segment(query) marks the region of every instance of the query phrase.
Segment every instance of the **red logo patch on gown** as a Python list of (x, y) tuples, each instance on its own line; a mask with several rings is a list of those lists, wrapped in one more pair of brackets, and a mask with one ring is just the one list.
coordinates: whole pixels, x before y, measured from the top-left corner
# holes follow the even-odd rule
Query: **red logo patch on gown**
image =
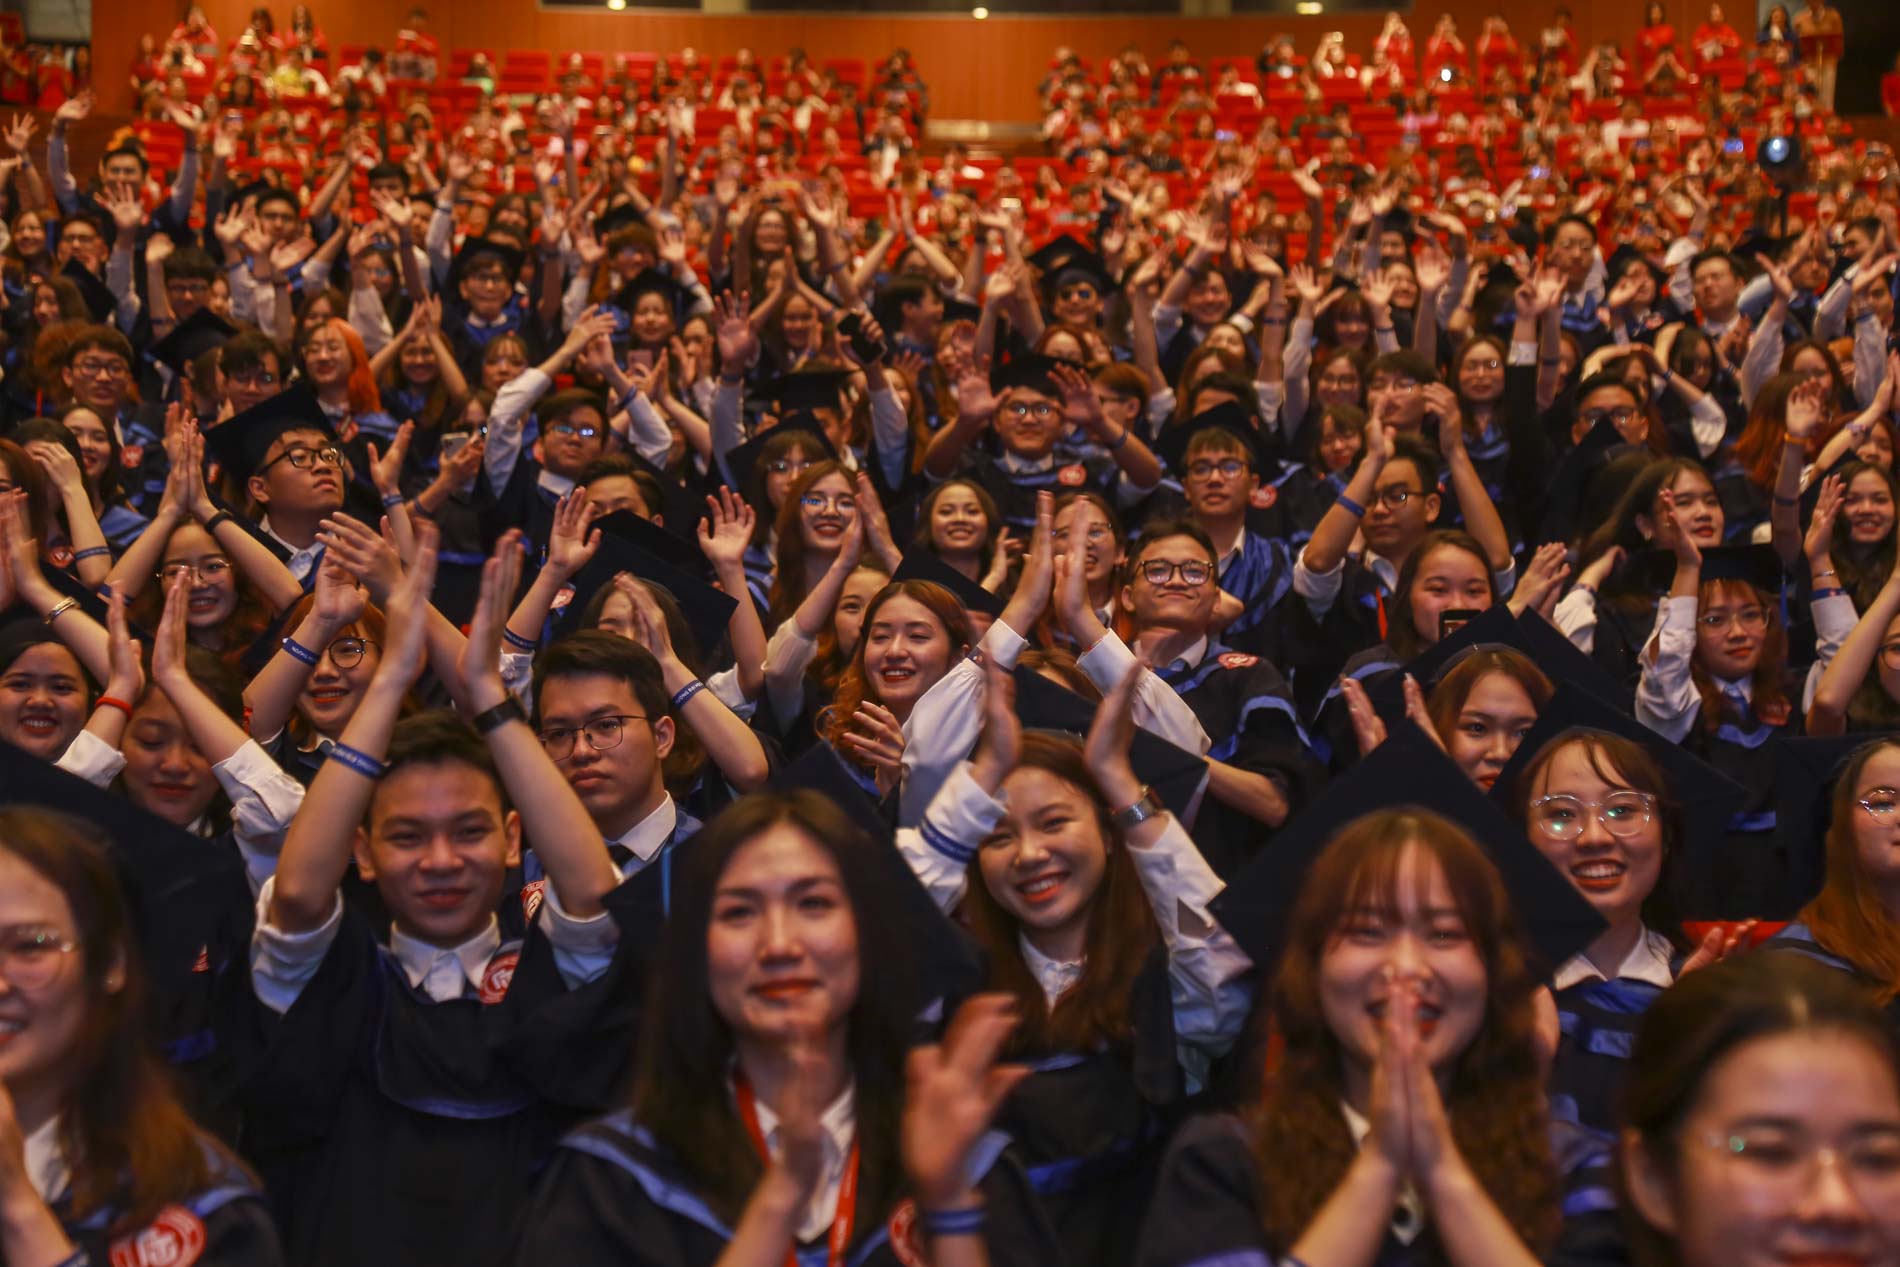
[(1277, 488), (1272, 485), (1263, 485), (1256, 488), (1249, 497), (1250, 504), (1254, 509), (1263, 510), (1269, 509), (1277, 502)]
[(485, 971), (480, 990), (480, 1001), (486, 1005), (492, 1005), (501, 1001), (508, 991), (519, 957), (519, 951), (510, 951), (493, 959)]
[(917, 1228), (917, 1208), (914, 1200), (906, 1199), (895, 1208), (887, 1224), (889, 1243), (895, 1255), (905, 1267), (926, 1267), (927, 1261), (921, 1236)]
[(121, 462), (123, 467), (127, 469), (135, 469), (141, 466), (145, 451), (145, 446), (141, 443), (123, 445), (121, 453)]
[(1239, 669), (1251, 667), (1258, 663), (1258, 657), (1251, 654), (1235, 652), (1228, 652), (1221, 655), (1218, 660), (1221, 667), (1228, 669)]
[(543, 901), (546, 879), (538, 879), (524, 884), (521, 895), (524, 916), (527, 922), (532, 923)]
[(1068, 487), (1079, 487), (1087, 481), (1087, 470), (1082, 464), (1070, 464), (1060, 469), (1057, 474), (1058, 482)]
[(204, 1224), (189, 1209), (176, 1205), (163, 1207), (151, 1225), (130, 1236), (115, 1242), (110, 1249), (110, 1267), (187, 1267), (198, 1260), (207, 1243)]

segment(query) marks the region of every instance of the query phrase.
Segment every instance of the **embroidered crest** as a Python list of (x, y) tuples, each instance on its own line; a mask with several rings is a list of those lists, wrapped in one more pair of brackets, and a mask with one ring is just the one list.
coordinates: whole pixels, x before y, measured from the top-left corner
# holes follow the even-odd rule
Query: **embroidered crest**
[(163, 1207), (151, 1225), (114, 1243), (110, 1249), (110, 1267), (187, 1267), (198, 1260), (207, 1243), (204, 1224), (189, 1210), (177, 1204)]
[(1760, 721), (1768, 725), (1780, 727), (1787, 724), (1791, 715), (1791, 703), (1784, 698), (1771, 704), (1764, 704), (1756, 707), (1755, 712)]
[(512, 950), (498, 956), (490, 962), (485, 972), (480, 989), (480, 1001), (486, 1005), (496, 1004), (504, 998), (509, 988), (519, 957), (519, 952)]
[(1236, 652), (1223, 653), (1218, 659), (1220, 666), (1227, 669), (1239, 669), (1252, 667), (1258, 663), (1258, 657), (1251, 654)]
[(1255, 489), (1249, 497), (1250, 504), (1254, 509), (1263, 510), (1270, 509), (1277, 501), (1278, 492), (1276, 486), (1269, 484), (1263, 484)]
[(201, 946), (200, 950), (191, 970), (194, 973), (208, 973), (211, 969), (208, 954), (208, 946)]
[(576, 593), (574, 585), (569, 584), (563, 586), (557, 593), (551, 603), (552, 611), (563, 611), (572, 601)]
[(926, 1267), (927, 1261), (921, 1236), (917, 1229), (917, 1208), (914, 1200), (906, 1199), (895, 1207), (887, 1225), (889, 1243), (895, 1255), (905, 1267)]
[(123, 467), (129, 469), (137, 469), (142, 463), (146, 447), (141, 443), (124, 444), (121, 453), (121, 462)]
[(521, 897), (525, 919), (530, 923), (534, 920), (543, 901), (546, 879), (537, 879), (524, 885), (521, 893)]
[(1066, 487), (1078, 487), (1086, 483), (1087, 475), (1085, 467), (1080, 464), (1070, 464), (1060, 469), (1057, 474), (1058, 481)]
[(63, 543), (52, 547), (48, 552), (49, 560), (56, 567), (63, 569), (70, 565), (73, 559), (73, 552), (70, 546)]

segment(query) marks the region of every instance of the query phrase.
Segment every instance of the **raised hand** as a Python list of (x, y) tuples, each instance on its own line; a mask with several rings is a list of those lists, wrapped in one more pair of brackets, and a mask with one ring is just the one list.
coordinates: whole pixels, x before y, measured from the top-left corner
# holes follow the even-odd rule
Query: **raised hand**
[(700, 521), (697, 532), (700, 548), (717, 573), (742, 567), (745, 553), (749, 547), (756, 523), (756, 513), (753, 507), (727, 487), (722, 486), (717, 495), (708, 495), (705, 499), (709, 512), (708, 517)]
[(1289, 283), (1303, 304), (1317, 304), (1324, 293), (1324, 289), (1313, 269), (1307, 264), (1303, 262), (1294, 266), (1289, 275)]
[(1142, 784), (1134, 774), (1129, 756), (1135, 729), (1133, 701), (1145, 667), (1138, 662), (1131, 665), (1123, 676), (1098, 704), (1083, 746), (1084, 759), (1112, 808), (1120, 809), (1133, 804), (1142, 796)]
[(121, 234), (136, 234), (146, 221), (146, 216), (136, 190), (129, 188), (115, 189), (108, 186), (101, 189), (97, 199), (111, 214), (115, 228)]
[(34, 440), (23, 446), (28, 454), (63, 495), (83, 494), (85, 490), (84, 475), (78, 463), (62, 444), (49, 440)]
[(1823, 480), (1819, 488), (1816, 504), (1804, 540), (1804, 549), (1812, 567), (1825, 570), (1830, 558), (1835, 526), (1844, 496), (1844, 483), (1839, 475), (1830, 475)]
[(968, 1159), (1006, 1097), (1031, 1071), (1025, 1066), (996, 1063), (1018, 1020), (1016, 1000), (1009, 994), (974, 995), (959, 1008), (940, 1044), (915, 1046), (907, 1057), (907, 1090), (901, 1130), (901, 1146), (906, 1174), (920, 1204), (933, 1211), (969, 1207), (979, 1200), (968, 1184)]
[(1795, 293), (1795, 288), (1789, 270), (1766, 254), (1756, 254), (1756, 261), (1770, 281), (1777, 297), (1784, 302), (1791, 301)]
[(1718, 963), (1747, 946), (1750, 937), (1759, 921), (1750, 919), (1729, 927), (1718, 926), (1709, 930), (1697, 947), (1684, 961), (1677, 976)]
[(843, 740), (852, 753), (871, 768), (880, 795), (887, 795), (898, 786), (902, 775), (902, 758), (908, 742), (895, 715), (882, 705), (867, 700), (860, 705), (849, 721)]
[(1368, 755), (1388, 738), (1386, 725), (1370, 701), (1362, 682), (1350, 676), (1342, 676), (1339, 683), (1342, 696), (1346, 702), (1350, 719), (1361, 756)]
[(522, 532), (511, 528), (500, 536), (492, 556), (485, 564), (478, 601), (457, 666), (470, 707), (480, 711), (499, 703), (508, 695), (500, 676), (501, 637), (517, 595), (523, 562)]
[(1788, 438), (1805, 442), (1813, 437), (1827, 418), (1830, 382), (1825, 376), (1805, 380), (1791, 392), (1786, 403), (1784, 428)]
[(325, 547), (327, 555), (332, 555), (367, 588), (371, 598), (387, 609), (391, 595), (404, 578), (404, 569), (393, 545), (383, 536), (355, 518), (340, 513), (323, 521), (316, 537)]
[(740, 292), (735, 295), (722, 295), (715, 298), (715, 336), (723, 373), (730, 377), (736, 377), (749, 370), (758, 354), (758, 341), (750, 323), (751, 306), (748, 292)]
[(984, 727), (971, 757), (972, 777), (984, 790), (993, 794), (1020, 760), (1021, 724), (1015, 706), (1016, 691), (1013, 674), (991, 658), (984, 660), (985, 693), (983, 703)]
[(94, 95), (91, 89), (86, 89), (61, 104), (55, 112), (56, 121), (63, 124), (81, 121), (89, 117), (94, 107)]
[(368, 603), (368, 594), (338, 558), (326, 551), (315, 578), (313, 613), (336, 630), (346, 628), (362, 617)]
[(987, 358), (977, 358), (959, 377), (956, 384), (956, 393), (960, 416), (987, 420), (993, 417), (997, 408), (997, 401), (991, 389)]
[(1661, 526), (1671, 529), (1672, 549), (1679, 568), (1691, 568), (1700, 569), (1702, 558), (1700, 550), (1687, 529), (1675, 507), (1673, 491), (1665, 488), (1658, 493)]
[(384, 606), (387, 627), (376, 679), (398, 690), (407, 690), (419, 678), (425, 659), (429, 606), (435, 578), (439, 532), (433, 521), (424, 519), (416, 523), (416, 555), (399, 581), (388, 593)]
[(590, 529), (594, 516), (590, 514), (589, 493), (583, 488), (575, 488), (560, 499), (556, 506), (546, 552), (545, 568), (564, 577), (572, 577), (594, 557), (601, 540), (601, 529)]
[(186, 666), (187, 630), (186, 616), (192, 579), (190, 573), (184, 573), (166, 583), (163, 610), (154, 637), (151, 662), (153, 682), (168, 693), (176, 687), (189, 685), (190, 681)]
[(1424, 413), (1438, 418), (1438, 437), (1441, 450), (1448, 461), (1465, 450), (1461, 410), (1457, 397), (1450, 387), (1442, 383), (1433, 382), (1423, 385)]
[(1104, 416), (1092, 382), (1082, 370), (1069, 363), (1058, 363), (1050, 374), (1061, 392), (1064, 418), (1069, 425), (1086, 429), (1102, 424)]
[(1549, 619), (1569, 572), (1566, 546), (1561, 542), (1550, 542), (1542, 545), (1534, 552), (1511, 598), (1510, 605), (1513, 611), (1536, 610)]
[(368, 442), (369, 467), (373, 485), (380, 496), (385, 498), (398, 495), (400, 491), (400, 478), (414, 433), (414, 422), (406, 421), (400, 425), (387, 450), (381, 452), (373, 441)]
[(13, 117), (4, 134), (5, 143), (11, 152), (17, 155), (24, 155), (37, 126), (31, 114), (18, 114)]
[(145, 679), (143, 660), (138, 642), (131, 636), (124, 595), (113, 589), (106, 594), (109, 671), (104, 693), (107, 697), (128, 703), (136, 703), (144, 693)]

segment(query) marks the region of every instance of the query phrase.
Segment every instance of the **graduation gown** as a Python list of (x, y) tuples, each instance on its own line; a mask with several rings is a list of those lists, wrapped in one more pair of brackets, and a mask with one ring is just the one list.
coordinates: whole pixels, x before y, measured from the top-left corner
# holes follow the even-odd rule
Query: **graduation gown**
[[(702, 1187), (634, 1118), (629, 1108), (579, 1128), (568, 1135), (536, 1187), (528, 1216), (510, 1262), (521, 1267), (595, 1267), (710, 1267), (726, 1249), (734, 1232), (715, 1212)], [(1023, 1170), (1008, 1150), (1008, 1136), (992, 1131), (979, 1146), (974, 1166), (987, 1208), (986, 1238), (992, 1267), (1053, 1267), (1063, 1261)], [(914, 1267), (923, 1261), (913, 1202), (905, 1200), (889, 1211), (858, 1210), (844, 1262), (854, 1267)], [(825, 1246), (801, 1246), (801, 1263), (824, 1264)]]
[(109, 1205), (78, 1221), (69, 1216), (69, 1195), (63, 1195), (49, 1204), (78, 1253), (60, 1267), (279, 1267), (285, 1260), (266, 1202), (248, 1173), (206, 1142), (205, 1148), (214, 1163), (207, 1187), (165, 1207), (145, 1226), (114, 1236), (109, 1229), (121, 1218), (121, 1210)]
[[(1247, 1126), (1229, 1114), (1208, 1114), (1188, 1120), (1170, 1145), (1135, 1257), (1136, 1267), (1274, 1267), (1292, 1247), (1268, 1243), (1261, 1207), (1262, 1177)], [(1561, 1178), (1564, 1225), (1556, 1250), (1543, 1260), (1554, 1267), (1621, 1264), (1629, 1261), (1616, 1211), (1611, 1139), (1560, 1120), (1551, 1122), (1553, 1152)], [(1420, 1267), (1438, 1261), (1430, 1222), (1409, 1246), (1388, 1229), (1373, 1263), (1374, 1267)], [(1290, 1157), (1285, 1165), (1301, 1165), (1303, 1160)]]
[(1791, 711), (1784, 721), (1770, 723), (1760, 718), (1752, 708), (1746, 715), (1728, 709), (1714, 732), (1704, 729), (1699, 714), (1680, 744), (1746, 789), (1743, 804), (1727, 826), (1724, 857), (1712, 863), (1706, 860), (1691, 873), (1708, 876), (1712, 909), (1706, 914), (1718, 918), (1790, 919), (1806, 898), (1793, 881), (1801, 867), (1775, 831), (1775, 739), (1801, 736), (1804, 722), (1799, 709), (1799, 684), (1791, 686)]
[(316, 974), (282, 1017), (253, 997), (249, 1001), (243, 1086), (248, 1151), (266, 1180), (293, 1264), (456, 1264), (466, 1267), (502, 1262), (527, 1203), (526, 1177), (548, 1156), (564, 1131), (617, 1097), (633, 1043), (636, 938), (626, 927), (612, 964), (600, 978), (570, 991), (554, 965), (552, 947), (537, 927), (520, 945), (505, 944), (492, 961), (482, 992), (439, 1004), (415, 987), (360, 913), (345, 908), (342, 926)]
[(1552, 1111), (1594, 1130), (1607, 1132), (1615, 1130), (1617, 1102), (1628, 1070), (1636, 1034), (1646, 1010), (1663, 991), (1653, 983), (1625, 978), (1585, 981), (1555, 992), (1561, 1036), (1551, 1075)]
[(1035, 526), (1037, 493), (1047, 491), (1057, 497), (1071, 491), (1093, 490), (1113, 500), (1120, 469), (1105, 455), (1083, 461), (1065, 462), (1056, 454), (1047, 469), (1012, 471), (1001, 458), (979, 450), (970, 450), (965, 454), (959, 476), (973, 480), (994, 498), (1004, 523), (1014, 529), (1027, 531)]

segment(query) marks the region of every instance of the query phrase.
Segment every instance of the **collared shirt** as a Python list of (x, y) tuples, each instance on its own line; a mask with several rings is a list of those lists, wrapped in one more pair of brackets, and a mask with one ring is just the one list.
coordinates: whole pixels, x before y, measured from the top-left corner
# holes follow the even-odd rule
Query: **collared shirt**
[[(815, 1190), (797, 1231), (798, 1240), (809, 1244), (825, 1236), (835, 1218), (846, 1165), (855, 1137), (855, 1085), (852, 1081), (820, 1115), (824, 1164), (822, 1180)], [(762, 1099), (757, 1099), (754, 1106), (768, 1153), (776, 1159), (782, 1150), (779, 1121), (775, 1113)]]
[(267, 515), (258, 525), (263, 532), (291, 554), (285, 565), (300, 584), (306, 584), (323, 550), (321, 543), (314, 543), (307, 547), (299, 548), (282, 537), (273, 530)]
[(1039, 459), (1030, 459), (1016, 453), (1005, 451), (998, 460), (998, 465), (1007, 473), (1013, 476), (1017, 475), (1045, 473), (1055, 466), (1055, 456), (1053, 452), (1046, 454)]
[[(1424, 1203), (1412, 1183), (1408, 1180), (1400, 1190), (1392, 1213), (1390, 1225), (1394, 1236), (1403, 1244), (1411, 1245), (1423, 1230), (1426, 1212)], [(1340, 1107), (1356, 1146), (1363, 1148), (1371, 1129), (1370, 1122), (1349, 1104), (1342, 1101)]]
[(550, 472), (544, 467), (537, 474), (537, 486), (557, 499), (564, 496), (574, 488), (574, 480)]
[(623, 878), (629, 878), (653, 862), (671, 838), (678, 820), (677, 807), (670, 795), (665, 795), (658, 806), (620, 837), (607, 839), (608, 846), (620, 845), (629, 850), (633, 856), (619, 868)]
[(1666, 989), (1674, 984), (1675, 974), (1672, 966), (1673, 950), (1667, 939), (1657, 932), (1644, 928), (1641, 936), (1613, 973), (1607, 974), (1583, 953), (1576, 954), (1559, 968), (1553, 979), (1553, 990), (1560, 991), (1591, 981), (1632, 980)]
[(445, 1002), (463, 997), (471, 988), (479, 992), (488, 967), (501, 946), (499, 923), (492, 917), (487, 926), (475, 936), (451, 949), (434, 946), (392, 927), (389, 945), (413, 988), (422, 989), (435, 1002)]
[(1044, 954), (1019, 930), (1019, 944), (1025, 963), (1043, 991), (1047, 1003), (1052, 1012), (1060, 997), (1077, 984), (1084, 969), (1087, 960), (1061, 961)]
[(64, 1195), (70, 1184), (71, 1175), (59, 1139), (62, 1116), (55, 1113), (24, 1138), (24, 1157), (26, 1174), (35, 1191), (43, 1201), (50, 1203)]

